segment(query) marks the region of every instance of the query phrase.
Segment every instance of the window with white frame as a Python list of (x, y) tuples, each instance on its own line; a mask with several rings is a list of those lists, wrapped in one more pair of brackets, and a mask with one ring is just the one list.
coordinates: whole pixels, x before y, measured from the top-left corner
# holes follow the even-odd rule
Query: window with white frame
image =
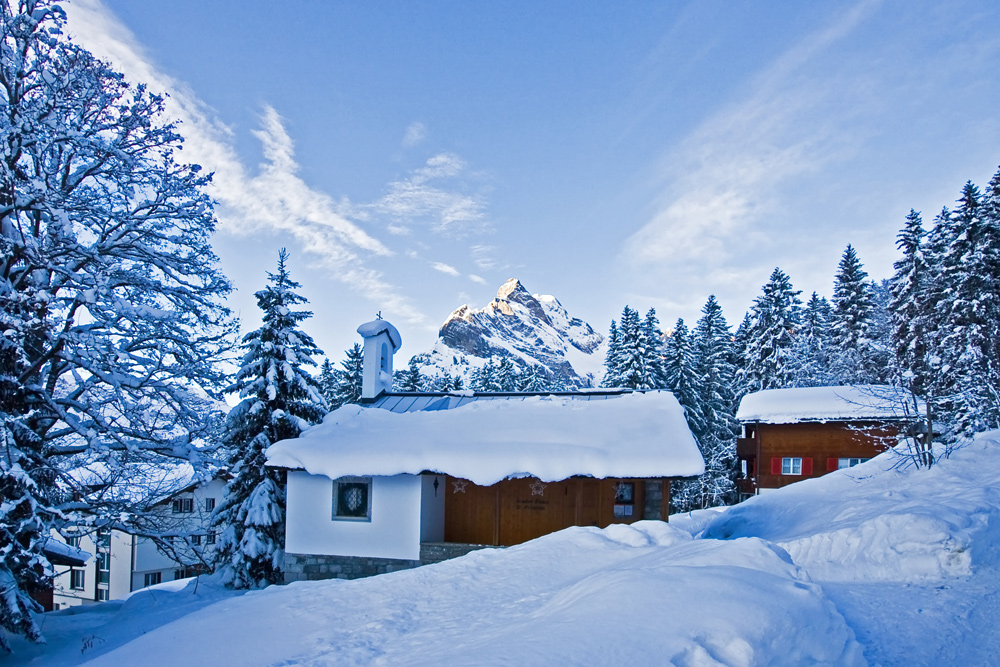
[(865, 458), (838, 458), (838, 469), (849, 468), (861, 464), (871, 459)]
[(371, 495), (372, 479), (368, 477), (343, 477), (333, 482), (333, 506), (332, 519), (337, 520), (371, 521)]
[(205, 511), (210, 512), (214, 510), (216, 502), (216, 498), (205, 498), (204, 507), (205, 507)]
[(161, 583), (162, 577), (161, 572), (155, 572), (151, 573), (146, 573), (144, 576), (144, 587), (147, 587)]
[(214, 531), (209, 531), (206, 536), (206, 544), (212, 545), (216, 543), (216, 535)]
[(97, 554), (98, 560), (98, 583), (108, 584), (110, 580), (110, 553), (101, 551)]
[(70, 588), (77, 590), (83, 590), (85, 587), (85, 570), (81, 569), (71, 569), (70, 574)]
[(109, 592), (107, 588), (97, 588), (97, 597), (98, 601), (105, 601), (109, 600)]
[(782, 475), (802, 475), (802, 457), (786, 457), (782, 459)]

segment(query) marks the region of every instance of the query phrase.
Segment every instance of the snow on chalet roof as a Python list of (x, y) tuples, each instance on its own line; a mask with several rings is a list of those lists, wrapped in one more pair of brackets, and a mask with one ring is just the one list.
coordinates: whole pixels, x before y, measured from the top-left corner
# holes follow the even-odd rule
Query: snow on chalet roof
[[(593, 400), (595, 393), (536, 395), (497, 395), (495, 400), (474, 400), (452, 410), (443, 405), (408, 412), (349, 405), (330, 413), (322, 423), (307, 430), (298, 438), (279, 442), (267, 449), (268, 465), (296, 469), (327, 476), (418, 474), (427, 471), (465, 478), (479, 485), (490, 485), (510, 476), (531, 475), (550, 482), (578, 475), (598, 477), (682, 477), (700, 475), (704, 469), (703, 460), (685, 421), (683, 410), (670, 392), (625, 393), (604, 391), (603, 400)], [(469, 396), (440, 397), (458, 400)]]
[(765, 390), (744, 396), (737, 412), (737, 420), (743, 422), (757, 422), (781, 424), (809, 421), (834, 421), (876, 419), (881, 420), (890, 419), (895, 420), (907, 418), (906, 409), (913, 410), (913, 397), (900, 388), (881, 385), (856, 385), (849, 386), (815, 387)]

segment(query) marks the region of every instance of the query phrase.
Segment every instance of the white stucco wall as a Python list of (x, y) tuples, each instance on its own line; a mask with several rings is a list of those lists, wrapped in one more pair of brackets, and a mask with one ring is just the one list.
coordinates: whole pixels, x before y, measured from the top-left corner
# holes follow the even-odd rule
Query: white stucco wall
[[(444, 530), (445, 508), (444, 503), (447, 481), (445, 475), (425, 474), (420, 476), (422, 481), (421, 490), (420, 542), (444, 542)], [(435, 479), (438, 483), (438, 489), (434, 488)]]
[(421, 475), (401, 475), (373, 478), (371, 493), (371, 521), (333, 520), (333, 480), (325, 476), (309, 474), (303, 471), (289, 471), (286, 506), (286, 549), (289, 553), (389, 558), (411, 560), (418, 560), (420, 549)]

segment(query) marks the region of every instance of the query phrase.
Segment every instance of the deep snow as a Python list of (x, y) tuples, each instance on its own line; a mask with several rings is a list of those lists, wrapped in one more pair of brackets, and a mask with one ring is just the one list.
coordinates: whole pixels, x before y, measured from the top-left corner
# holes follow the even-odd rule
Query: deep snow
[(92, 658), (95, 665), (242, 664), (603, 664), (625, 660), (638, 664), (718, 665), (988, 665), (1000, 654), (1000, 432), (985, 435), (929, 470), (908, 469), (892, 451), (860, 466), (796, 484), (724, 511), (710, 510), (672, 517), (670, 525), (650, 521), (605, 529), (573, 528), (506, 550), (485, 550), (442, 564), (356, 581), (305, 582), (242, 595), (216, 590), (203, 578), (197, 593), (174, 582), (142, 591), (124, 603), (97, 605), (81, 612), (45, 614), (41, 622), (51, 644), (47, 651), (17, 642), (10, 664), (76, 664)]

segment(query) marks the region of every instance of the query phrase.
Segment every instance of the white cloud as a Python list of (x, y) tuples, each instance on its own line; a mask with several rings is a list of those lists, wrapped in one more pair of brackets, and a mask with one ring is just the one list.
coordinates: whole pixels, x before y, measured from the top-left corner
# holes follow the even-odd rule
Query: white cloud
[(207, 107), (186, 85), (159, 71), (146, 55), (129, 30), (98, 0), (79, 0), (65, 7), (70, 17), (67, 31), (76, 41), (99, 57), (108, 60), (131, 81), (147, 83), (151, 90), (170, 92), (166, 102), (167, 117), (183, 120), (182, 130), (186, 140), (180, 159), (199, 164), (215, 174), (210, 193), (221, 205), (217, 211), (221, 233), (240, 234), (257, 231), (278, 231), (292, 234), (333, 276), (412, 323), (422, 323), (426, 318), (378, 272), (365, 266), (365, 256), (388, 256), (393, 253), (384, 245), (341, 214), (344, 207), (325, 193), (312, 188), (298, 176), (293, 143), (277, 111), (267, 105), (261, 115), (261, 128), (253, 133), (262, 143), (265, 160), (255, 175), (249, 175), (234, 149), (232, 131), (215, 118)]
[(495, 268), (497, 264), (496, 257), (496, 247), (489, 245), (478, 244), (470, 248), (472, 258), (478, 268), (485, 271)]
[(811, 35), (777, 59), (756, 81), (750, 94), (707, 120), (667, 157), (663, 177), (669, 184), (649, 221), (626, 241), (623, 257), (641, 266), (678, 262), (721, 262), (746, 245), (733, 242), (737, 239), (746, 240), (754, 223), (764, 219), (776, 209), (781, 188), (804, 173), (811, 173), (854, 150), (859, 139), (847, 137), (842, 127), (864, 86), (857, 81), (832, 76), (816, 81), (804, 70), (807, 63), (850, 32), (869, 15), (875, 3), (861, 3), (828, 28)]
[(454, 267), (444, 263), (440, 262), (433, 262), (431, 265), (433, 269), (442, 273), (453, 276), (457, 276), (460, 275), (459, 271)]
[(424, 221), (435, 232), (455, 236), (463, 236), (469, 233), (485, 230), (488, 226), (485, 213), (485, 202), (481, 196), (466, 194), (441, 186), (440, 181), (454, 180), (466, 171), (466, 163), (457, 155), (450, 153), (440, 153), (427, 160), (424, 166), (413, 171), (409, 177), (389, 184), (387, 194), (369, 206), (371, 210), (394, 221), (405, 221), (409, 223)]
[(402, 142), (403, 148), (412, 148), (422, 143), (427, 138), (428, 132), (426, 127), (422, 122), (414, 121), (406, 128)]
[(487, 284), (487, 281), (482, 277), (475, 274), (468, 274), (468, 278), (474, 282), (480, 284)]

